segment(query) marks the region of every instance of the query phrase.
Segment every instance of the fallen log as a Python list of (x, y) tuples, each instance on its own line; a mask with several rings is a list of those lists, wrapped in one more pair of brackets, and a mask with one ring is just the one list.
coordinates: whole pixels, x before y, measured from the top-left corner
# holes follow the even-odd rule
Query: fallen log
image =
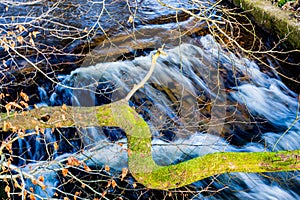
[[(95, 126), (111, 126), (123, 128), (126, 133), (128, 141), (128, 166), (130, 171), (135, 179), (146, 187), (155, 189), (166, 190), (177, 188), (214, 175), (226, 173), (237, 172), (253, 173), (268, 172), (295, 171), (300, 169), (300, 150), (271, 152), (221, 152), (209, 154), (176, 164), (167, 166), (160, 166), (155, 163), (152, 157), (151, 150), (151, 139), (152, 135), (147, 124), (141, 116), (139, 116), (135, 110), (129, 106), (127, 100), (122, 100), (107, 105), (92, 107), (45, 107), (20, 113), (15, 113), (7, 115), (6, 113), (1, 114), (0, 126), (2, 131), (25, 129), (78, 126), (82, 127)], [(1, 145), (1, 152), (9, 142)]]

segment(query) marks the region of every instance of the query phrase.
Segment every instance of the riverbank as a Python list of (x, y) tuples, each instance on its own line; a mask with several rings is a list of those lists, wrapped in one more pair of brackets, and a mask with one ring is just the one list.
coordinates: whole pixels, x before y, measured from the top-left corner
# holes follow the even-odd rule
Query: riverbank
[(297, 19), (293, 17), (293, 12), (288, 10), (283, 10), (276, 6), (271, 3), (271, 1), (263, 0), (230, 0), (234, 5), (239, 7), (246, 11), (249, 16), (260, 26), (268, 32), (273, 35), (277, 35), (281, 40), (284, 40), (284, 43), (287, 49), (300, 49), (300, 23)]

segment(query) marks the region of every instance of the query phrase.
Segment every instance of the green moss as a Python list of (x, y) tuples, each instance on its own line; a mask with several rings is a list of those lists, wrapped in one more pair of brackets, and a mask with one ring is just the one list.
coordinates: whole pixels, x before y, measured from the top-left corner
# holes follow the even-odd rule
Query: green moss
[[(289, 11), (284, 11), (277, 7), (271, 4), (271, 1), (253, 0), (231, 0), (235, 5), (242, 8), (242, 9), (247, 11), (247, 14), (251, 16), (254, 21), (264, 29), (273, 34), (277, 34), (281, 38), (286, 38), (285, 43), (289, 45), (288, 48), (291, 49), (300, 49), (300, 33), (299, 22), (295, 18), (290, 18), (290, 14), (294, 14)], [(288, 1), (290, 0), (282, 0), (282, 2)]]
[(295, 170), (300, 168), (300, 151), (264, 152), (247, 152), (243, 153), (231, 152), (221, 152), (207, 155), (174, 165), (166, 166), (158, 166), (152, 158), (151, 149), (151, 132), (146, 122), (124, 101), (119, 101), (108, 106), (104, 106), (99, 109), (99, 123), (110, 125), (118, 126), (124, 129), (127, 135), (129, 152), (128, 159), (129, 169), (137, 181), (149, 188), (167, 190), (177, 188), (214, 175), (233, 172), (262, 172), (285, 171)]
[(281, 7), (285, 4), (290, 1), (295, 1), (293, 0), (279, 0), (277, 4), (280, 8)]
[[(151, 139), (152, 135), (148, 125), (126, 101), (122, 100), (111, 104), (92, 108), (83, 107), (77, 108), (67, 107), (70, 114), (70, 119), (60, 120), (61, 126), (68, 126), (76, 124), (82, 126), (93, 126), (97, 125), (104, 126), (117, 126), (124, 129), (126, 133), (128, 141), (128, 162), (129, 170), (137, 181), (149, 188), (167, 190), (177, 188), (214, 175), (235, 172), (272, 172), (300, 170), (300, 150), (275, 152), (220, 152), (199, 157), (178, 164), (167, 166), (160, 166), (155, 163), (152, 157), (151, 148)], [(50, 124), (40, 123), (35, 118), (40, 119), (39, 110), (31, 110), (28, 115), (19, 114), (10, 120), (16, 124), (21, 124), (23, 129), (33, 129), (37, 123), (40, 128), (50, 127)], [(61, 119), (61, 115), (66, 111), (58, 107), (48, 107), (43, 109), (40, 113), (51, 112), (51, 119), (56, 120)], [(79, 122), (74, 122), (73, 117), (78, 116)], [(25, 120), (33, 122), (31, 123), (24, 123)], [(52, 124), (54, 127), (56, 124)]]

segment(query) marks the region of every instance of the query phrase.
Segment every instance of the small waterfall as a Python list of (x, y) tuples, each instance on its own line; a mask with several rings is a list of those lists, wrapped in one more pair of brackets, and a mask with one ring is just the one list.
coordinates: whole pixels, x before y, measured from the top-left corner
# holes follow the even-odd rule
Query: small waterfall
[[(153, 157), (156, 162), (162, 165), (168, 165), (210, 153), (224, 151), (250, 152), (255, 151), (267, 151), (283, 149), (300, 149), (300, 143), (298, 139), (300, 131), (300, 123), (295, 121), (298, 105), (297, 95), (287, 88), (271, 69), (268, 75), (260, 71), (259, 66), (252, 61), (245, 58), (241, 58), (223, 49), (214, 40), (212, 36), (208, 35), (195, 40), (192, 45), (184, 43), (177, 47), (170, 49), (166, 49), (167, 56), (161, 56), (157, 61), (155, 72), (145, 86), (132, 97), (130, 103), (142, 115), (149, 125), (153, 134)], [(56, 163), (74, 155), (78, 160), (83, 160), (91, 168), (107, 165), (118, 172), (127, 165), (126, 139), (122, 130), (93, 127), (84, 129), (74, 129), (64, 132), (54, 134), (50, 129), (45, 131), (42, 138), (34, 137), (36, 154), (29, 156), (38, 162), (30, 166), (37, 168), (37, 175), (42, 173), (50, 186), (44, 191), (38, 191), (42, 197), (51, 197), (55, 192), (54, 188), (59, 185), (59, 179), (55, 169), (60, 167)], [(66, 104), (77, 106), (88, 106), (101, 105), (124, 98), (131, 88), (141, 80), (147, 72), (151, 64), (151, 58), (152, 52), (149, 56), (138, 57), (131, 61), (122, 61), (103, 63), (75, 70), (61, 82), (65, 85), (81, 89), (74, 89), (58, 86), (47, 101), (45, 94), (41, 88), (41, 98), (51, 106)], [(300, 186), (299, 178), (295, 178), (299, 173), (275, 173), (262, 175), (241, 173), (225, 174), (191, 184), (200, 190), (210, 185), (210, 190), (220, 191), (211, 196), (209, 192), (197, 194), (194, 199), (300, 199), (299, 192), (296, 186)], [(293, 177), (294, 187), (289, 189), (282, 183)], [(19, 147), (28, 148), (33, 142), (19, 142)], [(51, 145), (51, 159), (38, 151), (46, 152)], [(55, 141), (59, 144), (59, 149), (53, 150)], [(46, 166), (38, 163), (46, 163), (47, 158), (51, 160)]]

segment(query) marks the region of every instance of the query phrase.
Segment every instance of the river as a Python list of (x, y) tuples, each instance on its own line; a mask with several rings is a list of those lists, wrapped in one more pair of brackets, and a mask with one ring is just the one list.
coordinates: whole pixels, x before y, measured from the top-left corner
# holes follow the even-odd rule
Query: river
[[(154, 161), (161, 165), (169, 165), (207, 154), (222, 151), (246, 152), (300, 149), (300, 124), (297, 118), (299, 110), (299, 102), (298, 95), (284, 84), (274, 67), (280, 64), (268, 56), (263, 58), (270, 64), (267, 69), (255, 60), (247, 58), (246, 54), (225, 48), (210, 34), (205, 25), (197, 22), (192, 18), (183, 18), (181, 22), (165, 21), (146, 25), (138, 21), (136, 30), (131, 35), (120, 32), (110, 41), (95, 47), (78, 68), (62, 73), (56, 72), (56, 79), (59, 83), (40, 83), (35, 90), (37, 97), (35, 103), (37, 107), (46, 106), (61, 106), (65, 104), (75, 106), (89, 106), (102, 105), (124, 98), (134, 85), (140, 82), (150, 68), (151, 58), (157, 48), (165, 44), (164, 50), (166, 54), (159, 57), (153, 74), (144, 86), (130, 99), (130, 103), (147, 122), (153, 134), (152, 147)], [(15, 158), (13, 164), (23, 168), (24, 172), (31, 172), (36, 177), (43, 176), (46, 187), (44, 191), (40, 186), (32, 184), (31, 180), (26, 180), (26, 188), (35, 192), (39, 199), (73, 197), (77, 193), (77, 199), (89, 199), (98, 198), (105, 193), (106, 199), (260, 199), (300, 199), (300, 181), (298, 172), (257, 174), (253, 173), (234, 173), (218, 175), (194, 183), (188, 186), (170, 191), (150, 190), (135, 182), (129, 173), (122, 181), (121, 176), (122, 169), (127, 168), (128, 151), (126, 151), (127, 140), (123, 131), (116, 127), (83, 127), (52, 130), (47, 128), (44, 133), (18, 140), (14, 147)], [(151, 1), (141, 1), (143, 6), (137, 18), (150, 20), (156, 15), (166, 16), (174, 14), (174, 10), (160, 10), (160, 5)], [(69, 157), (74, 157), (78, 160), (84, 162), (91, 171), (80, 168), (67, 168), (74, 176), (65, 176), (61, 172)], [(193, 34), (178, 37), (178, 23), (184, 28), (196, 25), (202, 29), (202, 34)], [(218, 20), (214, 10), (210, 10), (210, 15)], [(177, 5), (175, 1), (170, 1), (171, 5)], [(118, 186), (111, 185), (113, 179)], [(126, 4), (122, 2), (118, 6)], [(183, 8), (187, 5), (179, 5)]]

